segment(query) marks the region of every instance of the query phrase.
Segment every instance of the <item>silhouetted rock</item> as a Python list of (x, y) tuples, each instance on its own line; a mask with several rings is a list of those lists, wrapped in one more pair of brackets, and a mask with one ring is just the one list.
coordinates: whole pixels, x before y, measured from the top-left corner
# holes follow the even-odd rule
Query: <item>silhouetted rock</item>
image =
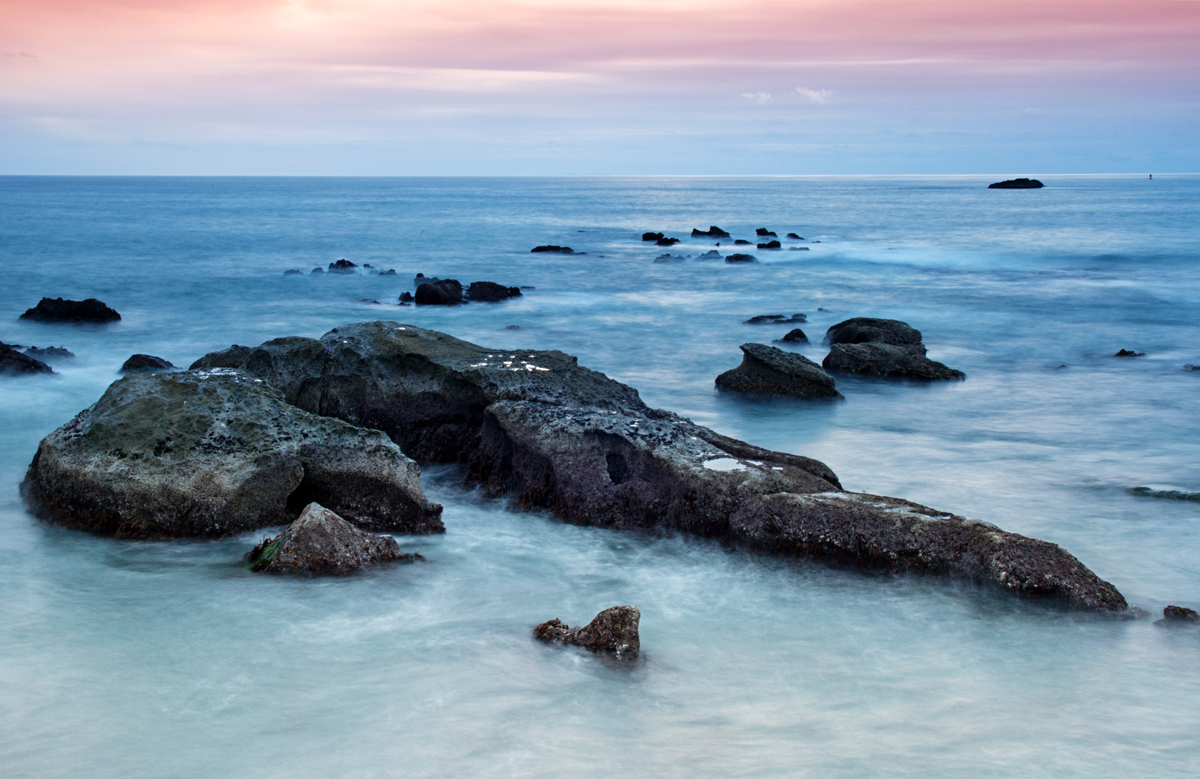
[(716, 384), (719, 388), (742, 392), (769, 395), (782, 395), (807, 398), (826, 397), (841, 397), (835, 386), (835, 380), (817, 364), (800, 355), (788, 352), (767, 345), (750, 343), (742, 345), (743, 361), (739, 367), (721, 374), (716, 379)]
[(263, 540), (248, 556), (251, 569), (256, 572), (279, 573), (297, 573), (315, 575), (346, 575), (368, 565), (399, 561), (409, 562), (421, 559), (420, 555), (402, 553), (397, 543), (392, 537), (361, 531), (333, 512), (314, 502), (307, 505), (296, 520), (275, 538)]
[(484, 302), (499, 302), (514, 297), (519, 297), (522, 293), (518, 287), (508, 287), (488, 281), (478, 281), (470, 284), (467, 293), (471, 301)]
[(752, 255), (740, 253), (733, 253), (735, 254), (730, 254), (725, 257), (725, 261), (728, 263), (748, 263), (755, 262), (756, 258)]
[(757, 249), (772, 250), (781, 249), (781, 243), (777, 240), (773, 240), (766, 243), (761, 243), (757, 244)]
[(189, 370), (193, 370), (220, 368), (239, 368), (244, 365), (250, 354), (255, 350), (251, 348), (234, 344), (226, 349), (209, 353), (194, 362), (189, 366)]
[(456, 305), (463, 302), (463, 286), (455, 279), (446, 279), (431, 283), (424, 283), (418, 286), (414, 298), (416, 305)]
[(723, 258), (723, 257), (718, 251), (714, 250), (710, 250), (700, 255), (696, 258), (699, 260), (719, 260)]
[(31, 346), (24, 351), (24, 354), (38, 360), (75, 358), (75, 354), (63, 347), (54, 347), (40, 348)]
[(751, 242), (743, 239), (738, 239), (734, 241), (734, 246), (747, 245), (751, 245)]
[(802, 313), (797, 313), (788, 317), (780, 314), (764, 315), (756, 315), (743, 322), (746, 324), (751, 324), (755, 325), (764, 324), (776, 324), (807, 323), (806, 315)]
[(406, 291), (400, 294), (399, 299), (400, 304), (406, 304), (414, 302), (414, 297), (412, 293)]
[(43, 362), (6, 346), (0, 345), (0, 376), (10, 376), (40, 374), (53, 374), (54, 372), (50, 366)]
[(632, 606), (619, 606), (603, 610), (585, 627), (572, 629), (557, 618), (534, 627), (534, 638), (549, 643), (561, 643), (580, 646), (594, 653), (611, 653), (621, 657), (634, 657), (640, 652), (640, 638), (639, 633), (640, 611)]
[(796, 240), (805, 240), (794, 232), (790, 232), (786, 234), (786, 238)]
[(764, 227), (765, 228), (758, 228), (756, 231), (756, 235), (760, 237), (777, 237), (777, 234), (775, 232), (771, 231)]
[(641, 241), (656, 241), (660, 240), (665, 237), (663, 233), (659, 232), (646, 232), (642, 234)]
[(398, 275), (395, 269), (389, 269), (380, 272), (379, 276), (394, 276)]
[(123, 373), (148, 372), (173, 369), (175, 366), (165, 359), (155, 356), (144, 354), (135, 354), (128, 358), (119, 370)]
[(531, 253), (550, 253), (575, 254), (574, 250), (569, 247), (553, 245), (542, 245), (536, 247), (531, 250)]
[(716, 226), (712, 226), (706, 231), (701, 231), (694, 228), (691, 233), (692, 237), (728, 238), (731, 237), (729, 233)]
[(991, 184), (989, 185), (988, 189), (1036, 189), (1045, 186), (1039, 180), (1026, 178), (1016, 178), (1018, 179), (1008, 180)]
[(1122, 348), (1113, 356), (1115, 357), (1124, 358), (1145, 356), (1145, 353), (1128, 350)]
[(344, 259), (339, 259), (337, 262), (331, 262), (328, 266), (328, 272), (340, 274), (353, 274), (358, 266), (354, 263)]
[(302, 271), (298, 269), (289, 269), (285, 271), (283, 275), (287, 276), (292, 275), (303, 275)]
[(668, 253), (665, 253), (655, 258), (653, 262), (657, 264), (682, 262), (685, 261), (685, 257), (678, 255), (674, 256)]
[(660, 246), (672, 246), (680, 242), (678, 238), (663, 237), (656, 240), (655, 245)]
[(26, 310), (19, 318), (42, 322), (77, 322), (106, 323), (120, 320), (121, 316), (102, 302), (93, 298), (77, 301), (73, 300), (42, 298), (36, 307)]
[(310, 271), (310, 275), (324, 274), (324, 269), (320, 267), (315, 267)]
[(804, 332), (800, 329), (793, 329), (783, 336), (781, 340), (784, 342), (793, 343), (804, 343), (808, 342), (808, 339)]

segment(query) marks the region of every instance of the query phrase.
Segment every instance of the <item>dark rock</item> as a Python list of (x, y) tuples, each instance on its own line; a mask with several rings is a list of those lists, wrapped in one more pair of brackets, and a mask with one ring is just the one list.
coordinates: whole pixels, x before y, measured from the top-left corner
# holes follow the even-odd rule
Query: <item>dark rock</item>
[(729, 233), (716, 226), (712, 226), (706, 231), (701, 231), (694, 228), (691, 233), (692, 237), (728, 238), (731, 237)]
[(743, 245), (751, 245), (751, 242), (746, 240), (738, 239), (734, 241), (734, 246)]
[(303, 275), (302, 271), (298, 269), (288, 269), (282, 274), (286, 276), (293, 275)]
[(761, 243), (757, 244), (757, 249), (772, 250), (781, 249), (781, 243), (777, 240), (773, 240), (766, 243)]
[(786, 238), (796, 240), (805, 240), (794, 232), (790, 232), (786, 234)]
[(716, 379), (716, 384), (719, 388), (749, 393), (769, 395), (783, 395), (806, 398), (823, 397), (841, 397), (835, 386), (835, 380), (818, 365), (805, 357), (762, 344), (742, 344), (743, 360), (739, 367), (721, 374)]
[[(126, 538), (218, 537), (285, 523), (310, 502), (320, 502), (363, 528), (414, 533), (442, 532), (441, 507), (426, 500), (419, 481), (419, 470), (385, 434), (303, 411), (286, 403), (281, 393), (259, 378), (226, 369), (180, 373), (131, 374), (113, 383), (97, 403), (42, 440), (22, 485), (22, 494), (39, 516), (65, 526)], [(263, 348), (254, 350), (249, 362), (262, 370), (300, 364), (305, 339), (279, 339), (283, 345), (301, 349), (269, 367)]]
[(827, 328), (825, 341), (830, 344), (857, 343), (881, 343), (897, 345), (920, 345), (922, 341), (921, 333), (906, 323), (896, 320), (859, 317), (846, 320)]
[(660, 246), (672, 246), (680, 242), (680, 239), (675, 238), (664, 237), (656, 240), (655, 245)]
[(395, 269), (389, 269), (380, 272), (379, 276), (394, 276), (398, 275)]
[(1163, 611), (1163, 622), (1169, 624), (1196, 624), (1200, 623), (1200, 615), (1193, 609), (1171, 605), (1167, 605)]
[(1113, 356), (1122, 358), (1137, 357), (1145, 356), (1145, 353), (1139, 352), (1123, 349), (1121, 349)]
[(964, 374), (926, 357), (924, 345), (910, 345), (900, 346), (887, 343), (868, 342), (864, 343), (835, 343), (821, 365), (830, 372), (851, 373), (875, 377), (929, 380), (956, 380), (965, 378)]
[(810, 251), (809, 247), (796, 247), (792, 246), (794, 247), (789, 247), (788, 251)]
[(43, 362), (6, 346), (0, 346), (0, 376), (11, 376), (37, 374), (53, 374), (54, 372), (50, 366)]
[(399, 301), (402, 305), (414, 302), (414, 297), (411, 292), (405, 291), (399, 297)]
[(697, 257), (698, 260), (719, 260), (723, 258), (719, 252), (715, 250), (711, 250), (702, 254)]
[(531, 251), (531, 253), (549, 253), (576, 254), (570, 247), (568, 247), (553, 245), (544, 245), (535, 247)]
[(659, 232), (646, 232), (642, 234), (641, 241), (656, 241), (660, 240), (665, 237), (663, 233)]
[(488, 281), (478, 281), (470, 284), (467, 293), (471, 301), (482, 302), (496, 302), (523, 295), (518, 287), (508, 287)]
[(374, 299), (361, 298), (358, 302), (366, 304), (375, 305), (381, 305), (379, 301)]
[(314, 267), (310, 273), (310, 275), (324, 274), (324, 270), (319, 267)]
[(31, 346), (25, 350), (24, 354), (38, 360), (75, 358), (75, 354), (63, 347), (54, 347), (40, 348)]
[(428, 283), (432, 284), (441, 281), (441, 279), (437, 277), (427, 277), (422, 273), (417, 273), (413, 281), (414, 289), (422, 284)]
[(668, 253), (665, 253), (655, 258), (653, 262), (657, 264), (681, 262), (685, 262), (685, 257), (678, 255), (674, 256)]
[(764, 227), (765, 228), (758, 228), (756, 231), (756, 235), (760, 237), (777, 237), (777, 234), (775, 232), (771, 231)]
[(463, 302), (463, 290), (461, 285), (457, 280), (448, 279), (430, 283), (424, 283), (417, 287), (414, 300), (417, 305), (456, 305)]
[(742, 323), (749, 324), (777, 324), (806, 323), (807, 319), (806, 315), (802, 313), (797, 313), (788, 318), (783, 315), (756, 315)]
[(1192, 365), (1194, 364), (1189, 364), (1184, 366), (1184, 370), (1189, 371), (1200, 371), (1200, 364)]
[(518, 325), (507, 325), (504, 329), (511, 330), (518, 330), (522, 328)]
[[(903, 500), (843, 491), (830, 468), (811, 458), (769, 451), (722, 435), (669, 412), (648, 408), (631, 388), (578, 365), (576, 359), (557, 351), (486, 349), (434, 331), (395, 322), (374, 322), (338, 327), (318, 341), (305, 338), (275, 339), (252, 352), (243, 370), (280, 390), (290, 403), (384, 431), (410, 455), (426, 461), (460, 463), (466, 480), (493, 495), (508, 495), (519, 507), (548, 510), (571, 523), (645, 532), (681, 531), (779, 555), (814, 558), (856, 568), (897, 572), (922, 572), (979, 581), (1015, 594), (1101, 612), (1125, 612), (1128, 606), (1118, 591), (1057, 546)], [(313, 497), (344, 516), (346, 511)]]
[(396, 541), (391, 537), (366, 532), (358, 529), (335, 513), (314, 502), (307, 505), (296, 520), (275, 538), (263, 540), (248, 556), (251, 569), (256, 572), (279, 573), (296, 573), (320, 575), (345, 575), (372, 564), (423, 559), (420, 555), (402, 553)]
[(26, 310), (19, 318), (42, 322), (81, 322), (104, 323), (120, 321), (121, 315), (97, 299), (91, 298), (82, 301), (42, 298), (36, 307)]
[(365, 263), (362, 267), (366, 269), (372, 269), (373, 267), (374, 266), (368, 263)]
[(799, 329), (793, 329), (783, 336), (781, 340), (784, 342), (793, 343), (807, 343), (808, 339), (804, 332)]
[(1019, 178), (990, 184), (988, 189), (1036, 189), (1045, 186), (1039, 180), (1026, 178)]
[(232, 345), (226, 349), (210, 353), (193, 362), (188, 369), (193, 370), (220, 368), (237, 368), (244, 365), (250, 354), (254, 351), (252, 348), (238, 345)]
[(1170, 500), (1176, 500), (1194, 502), (1200, 502), (1200, 493), (1196, 492), (1187, 492), (1175, 490), (1152, 490), (1151, 488), (1142, 486), (1131, 488), (1130, 493), (1136, 496)]
[(342, 274), (353, 274), (358, 266), (356, 264), (344, 259), (341, 259), (328, 265), (328, 272)]
[(752, 255), (740, 253), (726, 255), (725, 260), (728, 263), (746, 263), (755, 262), (756, 258)]
[(173, 369), (175, 366), (165, 359), (155, 356), (144, 354), (134, 354), (124, 362), (119, 371), (123, 373), (144, 372), (148, 372)]
[(641, 612), (635, 607), (626, 605), (608, 608), (602, 611), (585, 627), (572, 629), (557, 618), (534, 627), (534, 638), (549, 643), (563, 643), (582, 647), (594, 653), (611, 653), (621, 657), (635, 657), (640, 651), (639, 625)]

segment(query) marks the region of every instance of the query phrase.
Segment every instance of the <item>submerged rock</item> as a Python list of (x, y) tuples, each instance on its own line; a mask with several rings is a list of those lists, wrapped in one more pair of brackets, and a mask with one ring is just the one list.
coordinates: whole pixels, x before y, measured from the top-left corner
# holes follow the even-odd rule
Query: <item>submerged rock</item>
[(729, 238), (730, 234), (717, 226), (713, 225), (706, 231), (701, 231), (695, 228), (691, 231), (691, 237), (697, 237), (722, 238)]
[(1194, 610), (1189, 608), (1171, 605), (1167, 605), (1163, 611), (1163, 619), (1159, 622), (1170, 625), (1200, 624), (1200, 615)]
[(681, 255), (676, 255), (674, 256), (668, 253), (665, 253), (655, 258), (653, 262), (657, 264), (685, 262), (685, 257)]
[(646, 241), (656, 241), (660, 240), (665, 237), (663, 233), (659, 232), (646, 232), (642, 234), (641, 240), (645, 242)]
[(310, 271), (310, 275), (317, 275), (324, 274), (324, 269), (320, 267), (315, 267)]
[(636, 607), (626, 605), (608, 608), (598, 613), (589, 624), (581, 628), (571, 628), (556, 618), (534, 627), (534, 638), (549, 643), (561, 643), (579, 646), (595, 653), (611, 653), (621, 657), (634, 657), (640, 652), (640, 638), (639, 634), (640, 612)]
[(281, 393), (259, 378), (227, 370), (131, 374), (113, 383), (98, 402), (41, 441), (22, 485), (22, 493), (37, 515), (64, 526), (126, 538), (218, 537), (284, 523), (310, 501), (324, 504), (362, 528), (415, 533), (443, 532), (439, 505), (428, 502), (421, 488), (418, 469), (385, 434), (306, 412), (286, 403)]
[(738, 239), (733, 242), (735, 246), (747, 245), (751, 245), (751, 242), (743, 239)]
[[(460, 463), (466, 479), (494, 495), (509, 495), (519, 507), (545, 509), (575, 524), (644, 531), (681, 531), (779, 555), (813, 558), (862, 569), (929, 573), (976, 580), (1022, 596), (1053, 599), (1069, 607), (1112, 612), (1128, 608), (1120, 593), (1060, 547), (903, 500), (844, 491), (833, 472), (822, 462), (797, 455), (770, 451), (722, 435), (669, 412), (646, 407), (634, 389), (578, 365), (576, 358), (556, 351), (487, 349), (425, 328), (392, 322), (371, 322), (335, 328), (321, 339), (287, 338), (268, 342), (251, 354), (242, 370), (267, 382), (300, 408), (384, 431), (411, 456), (427, 461)], [(341, 508), (313, 497), (344, 516)]]
[(75, 354), (65, 348), (52, 346), (44, 348), (34, 347), (32, 346), (24, 350), (24, 354), (37, 360), (58, 359), (65, 359), (74, 358)]
[(762, 344), (749, 343), (741, 346), (743, 361), (739, 367), (721, 374), (715, 379), (717, 387), (742, 392), (771, 395), (783, 395), (806, 398), (823, 397), (842, 397), (835, 387), (835, 380), (817, 364), (800, 355)]
[(831, 350), (821, 364), (829, 371), (888, 378), (903, 378), (925, 380), (954, 380), (966, 378), (963, 373), (927, 357), (920, 332), (906, 323), (896, 320), (865, 318), (853, 318), (834, 325), (827, 330), (826, 339), (831, 345)]
[(128, 358), (120, 369), (120, 373), (145, 372), (168, 370), (173, 369), (175, 366), (167, 360), (156, 356), (145, 354), (135, 354)]
[(289, 269), (285, 270), (283, 275), (287, 276), (292, 275), (303, 275), (303, 272), (299, 269)]
[(337, 262), (331, 262), (328, 266), (328, 272), (339, 274), (355, 274), (355, 270), (358, 266), (354, 263), (344, 259), (339, 259)]
[(531, 253), (550, 253), (575, 254), (574, 250), (569, 247), (553, 245), (542, 245), (536, 247), (531, 250)]
[(756, 235), (760, 237), (777, 237), (776, 233), (764, 227), (756, 229)]
[(81, 322), (104, 323), (118, 321), (122, 318), (118, 313), (99, 300), (91, 298), (82, 301), (42, 298), (36, 307), (26, 310), (19, 318), (42, 322)]
[(0, 376), (11, 376), (41, 374), (54, 374), (53, 369), (42, 361), (4, 345), (0, 345)]
[(307, 505), (296, 520), (275, 538), (266, 539), (253, 550), (247, 558), (254, 572), (321, 574), (349, 574), (367, 565), (398, 561), (411, 561), (422, 559), (420, 555), (402, 553), (396, 541), (391, 537), (361, 531), (333, 512), (314, 502)]
[(794, 240), (805, 240), (794, 232), (790, 232), (786, 234), (786, 238)]
[(1200, 502), (1200, 492), (1188, 492), (1173, 490), (1152, 490), (1151, 488), (1142, 486), (1131, 488), (1130, 493), (1136, 496), (1172, 500), (1176, 500), (1194, 502)]
[(523, 295), (518, 287), (507, 287), (490, 281), (478, 281), (470, 284), (467, 291), (469, 299), (476, 302), (498, 302)]
[(765, 243), (758, 243), (757, 246), (758, 249), (767, 250), (774, 250), (781, 249), (781, 243), (777, 240), (773, 240)]
[(1025, 178), (1018, 178), (1016, 179), (993, 183), (989, 185), (988, 189), (1030, 189), (1043, 188), (1043, 184), (1040, 180)]
[(752, 255), (741, 253), (733, 253), (735, 254), (730, 254), (725, 257), (725, 261), (728, 263), (747, 263), (756, 262), (756, 258)]
[(672, 246), (680, 242), (680, 239), (668, 237), (663, 237), (656, 240), (655, 245), (660, 246)]
[(1128, 350), (1122, 348), (1118, 352), (1114, 354), (1114, 357), (1124, 358), (1145, 356), (1145, 353)]
[(451, 279), (437, 281), (433, 283), (423, 283), (417, 287), (414, 300), (417, 305), (456, 305), (463, 302), (463, 287), (457, 280)]
[(700, 255), (696, 258), (699, 260), (719, 260), (723, 258), (721, 254), (716, 250), (710, 250)]
[(781, 341), (792, 343), (807, 343), (808, 339), (806, 335), (802, 330), (797, 328), (790, 331), (782, 337)]
[(779, 324), (806, 323), (807, 319), (806, 315), (802, 313), (795, 313), (789, 317), (782, 315), (756, 315), (743, 322), (746, 324), (751, 324), (755, 325), (762, 324)]

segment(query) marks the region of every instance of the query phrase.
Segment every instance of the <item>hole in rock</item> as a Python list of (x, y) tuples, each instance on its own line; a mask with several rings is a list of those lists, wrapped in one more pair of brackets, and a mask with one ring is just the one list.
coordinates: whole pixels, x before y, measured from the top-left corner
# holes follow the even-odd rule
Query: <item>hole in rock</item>
[(288, 515), (292, 518), (298, 517), (308, 504), (315, 501), (320, 502), (318, 499), (318, 492), (315, 486), (304, 478), (294, 491), (287, 497), (286, 508)]
[(618, 453), (610, 453), (606, 455), (607, 468), (611, 481), (615, 484), (621, 484), (625, 479), (628, 472), (628, 464), (626, 458), (622, 455)]

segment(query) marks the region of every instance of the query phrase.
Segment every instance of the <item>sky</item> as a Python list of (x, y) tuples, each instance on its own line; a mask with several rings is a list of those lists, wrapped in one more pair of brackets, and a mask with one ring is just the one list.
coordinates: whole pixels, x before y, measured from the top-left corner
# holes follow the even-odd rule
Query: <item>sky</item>
[(710, 0), (461, 0), (0, 0), (0, 174), (267, 175), (1003, 174), (1200, 172), (1200, 0), (796, 0), (785, 2)]

